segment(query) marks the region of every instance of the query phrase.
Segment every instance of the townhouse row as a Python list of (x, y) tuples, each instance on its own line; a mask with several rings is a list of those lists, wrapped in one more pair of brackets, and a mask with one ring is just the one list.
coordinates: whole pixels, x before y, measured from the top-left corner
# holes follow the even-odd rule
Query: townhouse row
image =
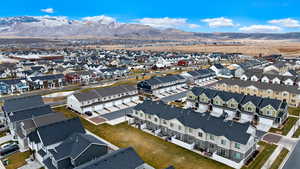
[(190, 150), (200, 151), (216, 160), (221, 158), (222, 159), (227, 159), (219, 162), (230, 161), (239, 167), (233, 166), (232, 167), (240, 168), (251, 156), (256, 149), (257, 140), (256, 139), (256, 129), (249, 123), (240, 123), (233, 121), (228, 121), (221, 117), (215, 117), (206, 112), (202, 114), (191, 109), (182, 109), (168, 105), (162, 102), (146, 101), (142, 103), (137, 105), (133, 110), (134, 124), (138, 126), (140, 129), (152, 131), (156, 136), (166, 138), (173, 143), (174, 143)]
[(236, 79), (223, 79), (225, 80), (218, 81), (215, 86), (216, 88), (220, 90), (238, 93), (242, 93), (250, 95), (269, 98), (281, 100), (287, 102), (289, 106), (294, 107), (299, 107), (300, 105), (300, 91), (297, 86), (280, 84), (266, 83), (254, 81), (247, 81)]
[(120, 86), (101, 88), (90, 90), (91, 91), (77, 93), (67, 97), (67, 106), (71, 109), (79, 113), (83, 114), (86, 112), (96, 112), (103, 113), (104, 108), (105, 109), (110, 109), (114, 107), (135, 106), (139, 99), (137, 87), (133, 85), (120, 85)]
[(250, 122), (255, 125), (261, 125), (272, 127), (277, 127), (283, 124), (286, 119), (288, 115), (287, 104), (286, 102), (280, 100), (242, 94), (229, 92), (206, 88), (198, 87), (194, 87), (187, 95), (187, 106), (194, 109), (199, 112), (209, 112), (217, 116), (222, 116), (239, 121), (245, 121)]

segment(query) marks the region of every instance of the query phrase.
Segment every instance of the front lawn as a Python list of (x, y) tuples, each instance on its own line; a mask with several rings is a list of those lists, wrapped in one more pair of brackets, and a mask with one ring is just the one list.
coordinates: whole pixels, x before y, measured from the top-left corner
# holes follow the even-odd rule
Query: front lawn
[(270, 169), (279, 169), (280, 166), (283, 161), (286, 157), (289, 151), (285, 148), (283, 148), (280, 153), (277, 157), (273, 164), (271, 165)]
[(299, 138), (300, 134), (300, 128), (299, 126), (295, 132), (292, 137), (295, 138)]
[(276, 145), (266, 143), (261, 141), (261, 142), (257, 143), (260, 145), (260, 152), (258, 154), (251, 163), (247, 166), (242, 167), (242, 169), (261, 169), (261, 168), (277, 147)]
[[(173, 144), (165, 141), (159, 138), (146, 133), (138, 129), (134, 128), (130, 126), (125, 123), (113, 126), (106, 124), (96, 126), (81, 118), (82, 123), (85, 128), (102, 138), (121, 148), (129, 147), (133, 147), (138, 153), (146, 163), (148, 163), (154, 167), (158, 169), (162, 169), (172, 165), (176, 168), (181, 169), (231, 169), (227, 166), (207, 158)], [(59, 107), (54, 109), (55, 111), (64, 113), (66, 117), (70, 117), (68, 118), (79, 116), (63, 107)]]
[(6, 169), (15, 169), (20, 167), (26, 164), (26, 161), (25, 160), (29, 158), (31, 154), (29, 151), (25, 151), (27, 152), (18, 152), (11, 155), (6, 158), (8, 161), (8, 166), (7, 164)]
[(288, 111), (290, 115), (299, 116), (300, 110), (300, 108), (298, 107), (288, 107)]
[(295, 117), (288, 117), (288, 118), (284, 123), (283, 127), (279, 129), (277, 128), (271, 128), (269, 132), (278, 133), (278, 134), (287, 135), (288, 133), (292, 128), (297, 121), (299, 119)]

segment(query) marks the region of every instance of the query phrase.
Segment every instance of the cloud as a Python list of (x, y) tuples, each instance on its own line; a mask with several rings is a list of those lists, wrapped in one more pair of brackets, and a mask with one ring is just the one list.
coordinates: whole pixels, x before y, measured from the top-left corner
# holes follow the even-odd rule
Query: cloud
[(284, 18), (286, 19), (277, 19), (276, 21), (276, 19), (268, 21), (268, 23), (273, 24), (275, 24), (283, 27), (292, 28), (296, 28), (300, 27), (300, 22), (297, 20), (289, 18)]
[(242, 27), (238, 30), (245, 32), (252, 33), (271, 33), (278, 32), (282, 31), (282, 28), (278, 26), (268, 25), (251, 25), (249, 26)]
[(236, 25), (235, 25), (232, 19), (221, 17), (217, 18), (211, 18), (203, 19), (200, 21), (207, 23), (209, 27), (215, 28), (218, 27), (229, 27), (238, 26)]
[(146, 25), (157, 28), (183, 28), (185, 27), (194, 29), (200, 27), (199, 25), (195, 24), (188, 23), (186, 18), (173, 18), (166, 17), (162, 18), (148, 18), (136, 19), (139, 23), (140, 24)]
[(109, 16), (101, 15), (99, 16), (94, 16), (86, 17), (82, 18), (83, 21), (90, 22), (97, 22), (103, 24), (108, 24), (117, 22), (115, 18)]
[(41, 11), (47, 13), (51, 14), (54, 13), (54, 9), (52, 8), (44, 8), (46, 9), (41, 9)]

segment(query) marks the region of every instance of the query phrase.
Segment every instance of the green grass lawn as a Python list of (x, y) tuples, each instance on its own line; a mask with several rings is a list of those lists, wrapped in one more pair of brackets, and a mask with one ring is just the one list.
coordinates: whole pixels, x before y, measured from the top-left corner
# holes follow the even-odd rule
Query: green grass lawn
[[(146, 133), (138, 129), (132, 127), (124, 123), (117, 125), (113, 126), (106, 124), (96, 126), (81, 118), (82, 123), (86, 129), (108, 141), (117, 146), (122, 148), (129, 147), (133, 147), (138, 153), (146, 163), (148, 163), (154, 167), (158, 169), (163, 169), (171, 165), (178, 169), (231, 169), (227, 166), (207, 158), (190, 151), (182, 148), (176, 145), (165, 141), (159, 138)], [(54, 109), (55, 111), (64, 113), (66, 117), (70, 118), (74, 117), (78, 117), (78, 115), (68, 110), (64, 107), (59, 107)]]
[(278, 134), (287, 135), (290, 130), (292, 129), (293, 125), (297, 122), (298, 118), (294, 117), (288, 117), (288, 118), (284, 124), (285, 125), (281, 128), (280, 129), (276, 128), (271, 128), (269, 132), (278, 133)]
[(288, 107), (288, 111), (290, 115), (299, 116), (300, 110), (300, 108), (296, 107)]
[(285, 148), (283, 148), (279, 155), (278, 155), (276, 159), (269, 169), (279, 169), (280, 166), (283, 161), (286, 157), (289, 151)]
[(259, 154), (255, 157), (254, 161), (253, 161), (247, 166), (242, 167), (242, 169), (261, 169), (261, 168), (277, 147), (276, 145), (270, 144), (264, 142), (260, 142), (258, 143), (260, 146), (260, 150)]
[(25, 160), (30, 157), (31, 153), (28, 151), (24, 152), (18, 152), (11, 155), (7, 157), (8, 161), (8, 166), (7, 164), (6, 169), (15, 169), (20, 167), (26, 164), (26, 161)]
[(300, 134), (300, 127), (298, 127), (298, 128), (295, 132), (292, 137), (295, 138), (299, 138)]

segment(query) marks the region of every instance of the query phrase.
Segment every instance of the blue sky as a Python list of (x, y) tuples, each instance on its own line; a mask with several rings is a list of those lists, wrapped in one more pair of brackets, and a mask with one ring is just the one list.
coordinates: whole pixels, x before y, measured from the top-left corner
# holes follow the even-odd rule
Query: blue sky
[(102, 15), (116, 19), (118, 22), (129, 23), (139, 23), (161, 28), (176, 28), (188, 31), (211, 32), (291, 32), (300, 31), (300, 14), (299, 10), (300, 4), (300, 0), (211, 0), (207, 1), (195, 0), (109, 0), (40, 0), (5, 0), (1, 2), (0, 11), (0, 16), (4, 17), (13, 16), (39, 16), (43, 15), (58, 16), (66, 16), (72, 19), (81, 19), (88, 16), (98, 16)]

